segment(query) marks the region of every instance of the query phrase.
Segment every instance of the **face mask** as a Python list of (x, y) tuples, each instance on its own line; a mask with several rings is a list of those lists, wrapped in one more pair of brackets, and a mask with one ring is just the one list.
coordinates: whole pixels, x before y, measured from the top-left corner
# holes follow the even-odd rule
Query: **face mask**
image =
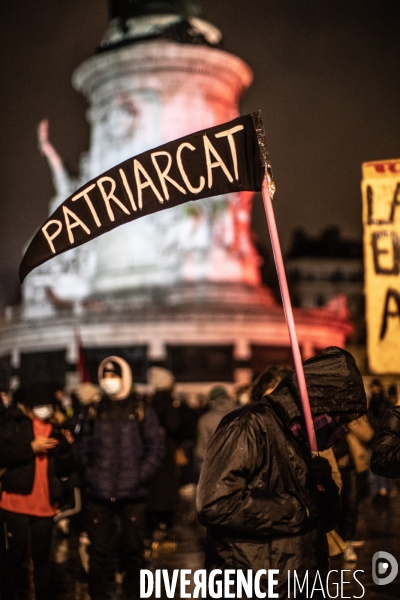
[(53, 414), (54, 410), (52, 406), (53, 405), (44, 405), (42, 406), (37, 406), (32, 409), (34, 416), (40, 420), (44, 421), (49, 419)]
[(109, 396), (113, 396), (117, 394), (121, 391), (122, 383), (120, 378), (116, 378), (106, 378), (101, 380), (100, 385), (100, 386), (105, 393)]

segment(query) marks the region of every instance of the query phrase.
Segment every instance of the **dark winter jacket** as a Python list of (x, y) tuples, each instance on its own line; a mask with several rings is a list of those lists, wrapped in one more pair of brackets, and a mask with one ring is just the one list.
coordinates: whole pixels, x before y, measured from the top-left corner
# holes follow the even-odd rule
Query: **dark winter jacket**
[(83, 423), (79, 439), (76, 446), (78, 459), (81, 469), (81, 477), (84, 488), (90, 498), (113, 501), (124, 499), (139, 499), (147, 497), (149, 481), (159, 466), (163, 453), (163, 446), (157, 418), (152, 408), (137, 396), (131, 395), (124, 400), (114, 401), (105, 396), (99, 404), (96, 417), (92, 418), (88, 415)]
[[(321, 511), (333, 488), (323, 492), (317, 491), (309, 476), (309, 451), (291, 432), (290, 425), (302, 417), (296, 376), (293, 370), (280, 384), (273, 393), (260, 401), (237, 410), (224, 417), (209, 445), (200, 478), (197, 494), (197, 507), (200, 520), (208, 528), (206, 561), (208, 569), (279, 569), (279, 598), (287, 598), (287, 584), (288, 570), (296, 570), (298, 575), (304, 577), (306, 571), (326, 570), (328, 566), (328, 552), (325, 533), (326, 528), (321, 518)], [(305, 362), (304, 366), (312, 410), (314, 414), (342, 411), (364, 414), (366, 410), (366, 398), (361, 376), (352, 355), (338, 348), (329, 348), (320, 355)], [(262, 577), (260, 586), (267, 592), (267, 582)]]
[[(31, 443), (34, 439), (32, 420), (19, 409), (10, 409), (0, 426), (0, 469), (5, 468), (5, 473), (2, 479), (2, 489), (10, 493), (26, 495), (31, 493), (33, 487), (35, 472), (35, 454), (32, 449)], [(54, 426), (50, 436), (60, 441), (56, 447), (48, 452), (48, 468), (50, 500), (53, 505), (63, 501), (64, 486), (61, 480), (71, 475), (75, 468), (71, 445), (67, 441), (61, 430)]]
[(177, 447), (177, 443), (180, 438), (181, 426), (181, 414), (178, 407), (173, 406), (173, 397), (171, 391), (165, 390), (157, 390), (152, 397), (151, 403), (157, 415), (160, 426), (160, 431), (164, 441), (165, 451), (160, 468), (152, 479), (148, 501), (148, 510), (152, 512), (167, 511), (175, 511), (179, 498), (178, 492), (179, 488), (178, 470), (175, 458), (175, 454)]
[(375, 474), (390, 478), (400, 478), (400, 405), (387, 410), (384, 417), (379, 431), (374, 441), (373, 450), (370, 463), (371, 471)]
[(150, 405), (138, 396), (130, 393), (132, 382), (131, 370), (127, 362), (119, 357), (112, 356), (105, 359), (99, 366), (99, 382), (101, 381), (105, 364), (111, 360), (119, 364), (122, 372), (122, 388), (117, 400), (104, 396), (97, 407), (95, 407), (85, 415), (76, 445), (77, 454), (83, 486), (89, 498), (113, 501), (128, 499), (137, 500), (147, 497), (149, 481), (159, 467), (163, 454), (163, 443), (156, 414)]

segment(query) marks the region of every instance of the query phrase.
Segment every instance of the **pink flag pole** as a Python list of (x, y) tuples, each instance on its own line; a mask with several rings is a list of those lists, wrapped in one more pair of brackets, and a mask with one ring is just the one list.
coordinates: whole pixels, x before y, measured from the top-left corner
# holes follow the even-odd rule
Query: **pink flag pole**
[(294, 320), (293, 313), (283, 260), (270, 191), (270, 183), (267, 172), (263, 182), (262, 191), (262, 195), (269, 231), (279, 282), (283, 305), (287, 323), (292, 350), (295, 368), (297, 377), (309, 444), (312, 455), (318, 454), (318, 450), (310, 405), (304, 372), (297, 335)]

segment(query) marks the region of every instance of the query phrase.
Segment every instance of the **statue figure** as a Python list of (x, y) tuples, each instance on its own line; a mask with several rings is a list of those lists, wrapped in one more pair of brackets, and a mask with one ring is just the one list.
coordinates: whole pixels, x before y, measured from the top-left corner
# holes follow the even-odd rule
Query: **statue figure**
[[(56, 297), (61, 301), (82, 301), (90, 294), (90, 282), (95, 272), (96, 258), (93, 245), (82, 247), (76, 248), (65, 254), (56, 257), (51, 261), (39, 267), (29, 275), (23, 288), (24, 304), (24, 314), (26, 318), (48, 316), (54, 314), (54, 306), (52, 306), (51, 297)], [(50, 205), (50, 214), (68, 197), (79, 187), (78, 181), (71, 177), (64, 165), (61, 158), (49, 140), (49, 120), (45, 119), (39, 123), (37, 130), (39, 152), (46, 158), (51, 171), (54, 188), (56, 193)], [(82, 164), (82, 172), (84, 173), (85, 165), (83, 159)]]
[(46, 158), (52, 174), (53, 182), (57, 196), (65, 199), (73, 192), (75, 187), (74, 184), (75, 183), (67, 171), (61, 158), (49, 140), (49, 124), (48, 119), (43, 119), (39, 124), (37, 129), (39, 150)]

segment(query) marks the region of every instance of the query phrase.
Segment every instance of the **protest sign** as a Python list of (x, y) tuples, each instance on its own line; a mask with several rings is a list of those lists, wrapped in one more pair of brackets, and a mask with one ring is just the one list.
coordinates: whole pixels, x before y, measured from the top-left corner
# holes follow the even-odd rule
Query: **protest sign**
[(368, 358), (370, 370), (375, 374), (400, 373), (400, 172), (400, 159), (364, 163), (362, 167), (363, 179), (362, 183), (365, 274), (365, 290)]
[(20, 282), (35, 268), (53, 257), (96, 238), (110, 230), (141, 217), (169, 207), (177, 206), (189, 201), (241, 191), (261, 191), (263, 198), (292, 349), (311, 452), (316, 453), (317, 447), (311, 412), (281, 250), (272, 203), (275, 187), (266, 143), (265, 134), (260, 112), (255, 112), (222, 125), (207, 129), (163, 145), (127, 160), (85, 184), (62, 203), (38, 231), (27, 249), (20, 266)]
[(31, 242), (23, 258), (20, 268), (21, 283), (31, 270), (55, 256), (85, 243), (121, 225), (163, 209), (173, 207), (189, 201), (241, 191), (261, 191), (265, 170), (262, 149), (259, 144), (260, 113), (253, 113), (168, 143), (127, 160), (88, 182), (62, 203), (40, 228)]

